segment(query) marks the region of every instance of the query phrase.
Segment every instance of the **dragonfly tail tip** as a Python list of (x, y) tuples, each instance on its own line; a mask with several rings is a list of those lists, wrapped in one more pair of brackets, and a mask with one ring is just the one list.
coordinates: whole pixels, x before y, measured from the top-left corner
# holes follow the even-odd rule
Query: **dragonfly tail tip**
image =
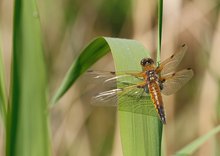
[(161, 117), (161, 120), (163, 124), (166, 124), (166, 118), (165, 117)]

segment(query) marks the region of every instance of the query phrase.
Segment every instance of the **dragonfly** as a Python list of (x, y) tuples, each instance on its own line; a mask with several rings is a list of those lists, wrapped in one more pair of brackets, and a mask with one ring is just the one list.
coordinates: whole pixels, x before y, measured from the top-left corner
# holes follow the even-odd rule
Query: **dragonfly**
[[(111, 84), (116, 81), (118, 85), (119, 83), (123, 84), (122, 87), (111, 88), (110, 90), (104, 91), (99, 93), (92, 97), (92, 103), (98, 103), (105, 104), (116, 99), (117, 99), (126, 94), (135, 97), (139, 97), (135, 99), (137, 99), (144, 96), (149, 95), (152, 101), (157, 112), (158, 116), (163, 124), (166, 124), (166, 118), (164, 108), (164, 104), (162, 98), (162, 94), (166, 95), (170, 95), (175, 93), (190, 80), (193, 76), (193, 70), (190, 68), (183, 69), (177, 72), (174, 71), (180, 63), (186, 52), (187, 46), (184, 44), (178, 48), (177, 52), (172, 55), (168, 58), (163, 61), (157, 66), (152, 58), (144, 58), (140, 60), (140, 64), (142, 68), (142, 71), (136, 72), (126, 72), (118, 73), (114, 72), (94, 71), (90, 70), (88, 73), (92, 74), (94, 78), (102, 80), (106, 84)], [(132, 77), (138, 80), (134, 83), (121, 80), (121, 79), (125, 77)], [(118, 105), (116, 101), (109, 104)]]

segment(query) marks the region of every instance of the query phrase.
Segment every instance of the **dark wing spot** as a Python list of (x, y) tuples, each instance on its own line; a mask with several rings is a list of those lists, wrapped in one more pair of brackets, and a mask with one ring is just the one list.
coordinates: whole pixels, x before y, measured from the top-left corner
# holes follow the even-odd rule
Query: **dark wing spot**
[(163, 83), (167, 80), (164, 79), (162, 79), (161, 82)]
[(172, 76), (175, 76), (176, 73), (173, 73)]
[(185, 47), (186, 45), (187, 44), (183, 44), (182, 47)]
[(115, 72), (113, 71), (109, 72), (114, 75), (115, 75)]
[(187, 70), (191, 70), (193, 68), (187, 68)]
[(175, 56), (173, 55), (169, 58), (173, 58)]
[(159, 84), (160, 90), (163, 90), (164, 86), (163, 87), (163, 82), (160, 82)]

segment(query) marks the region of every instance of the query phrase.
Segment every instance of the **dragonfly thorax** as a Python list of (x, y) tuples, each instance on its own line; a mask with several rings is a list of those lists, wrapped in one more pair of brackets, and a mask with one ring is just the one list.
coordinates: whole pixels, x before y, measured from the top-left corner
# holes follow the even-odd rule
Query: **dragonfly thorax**
[(146, 73), (147, 77), (146, 75), (147, 79), (147, 81), (150, 82), (154, 81), (158, 81), (158, 77), (159, 79), (157, 72), (156, 74), (155, 70), (150, 70), (146, 71)]

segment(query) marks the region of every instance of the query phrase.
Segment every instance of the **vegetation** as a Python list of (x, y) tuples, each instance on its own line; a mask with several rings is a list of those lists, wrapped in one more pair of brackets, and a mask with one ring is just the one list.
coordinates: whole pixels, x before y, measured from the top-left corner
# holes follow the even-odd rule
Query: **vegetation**
[[(78, 155), (92, 155), (96, 156), (119, 155), (129, 156), (138, 155), (210, 155), (219, 155), (219, 101), (219, 63), (218, 59), (220, 18), (218, 1), (208, 2), (194, 1), (174, 2), (170, 3), (161, 1), (140, 1), (124, 0), (118, 1), (96, 0), (85, 2), (75, 0), (57, 1), (38, 1), (16, 0), (12, 10), (12, 4), (1, 2), (0, 11), (0, 100), (1, 126), (1, 155), (19, 156)], [(139, 64), (140, 59), (147, 56), (152, 56), (158, 63), (171, 54), (176, 47), (185, 42), (189, 48), (187, 55), (180, 68), (192, 67), (195, 73), (194, 78), (180, 91), (176, 95), (164, 98), (168, 120), (168, 124), (163, 127), (157, 116), (150, 99), (141, 100), (137, 103), (143, 106), (138, 110), (126, 102), (129, 96), (119, 100), (119, 107), (117, 113), (115, 108), (108, 108), (96, 107), (89, 105), (91, 96), (98, 91), (99, 82), (91, 82), (85, 73), (88, 68), (111, 71), (115, 67), (115, 71), (141, 70)], [(98, 36), (112, 36), (110, 37), (96, 37)]]

